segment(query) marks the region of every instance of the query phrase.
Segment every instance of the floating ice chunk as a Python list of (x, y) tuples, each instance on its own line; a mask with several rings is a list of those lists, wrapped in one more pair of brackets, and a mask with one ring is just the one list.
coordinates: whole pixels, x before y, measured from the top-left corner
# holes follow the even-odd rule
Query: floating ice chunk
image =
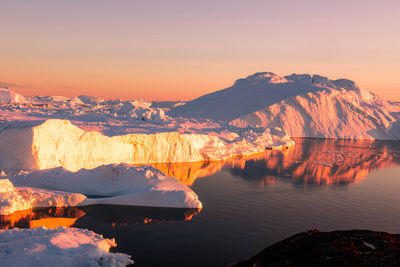
[(65, 192), (61, 192), (25, 187), (14, 187), (12, 183), (7, 179), (0, 179), (0, 215), (6, 215), (14, 213), (14, 212), (26, 210), (39, 207), (58, 207), (77, 206), (83, 203), (86, 198), (84, 195), (80, 194)]
[(91, 196), (96, 196), (96, 198), (90, 199), (84, 199), (74, 205), (81, 205), (108, 204), (138, 206), (166, 207), (189, 208), (202, 208), (202, 205), (197, 196), (192, 190), (178, 181), (177, 179), (168, 177), (156, 169), (150, 166), (131, 166), (124, 164), (118, 165), (107, 165), (98, 167), (94, 169), (82, 169), (77, 172), (72, 172), (61, 168), (57, 168), (46, 170), (35, 171), (18, 175), (12, 178), (13, 185), (50, 190), (54, 190)]

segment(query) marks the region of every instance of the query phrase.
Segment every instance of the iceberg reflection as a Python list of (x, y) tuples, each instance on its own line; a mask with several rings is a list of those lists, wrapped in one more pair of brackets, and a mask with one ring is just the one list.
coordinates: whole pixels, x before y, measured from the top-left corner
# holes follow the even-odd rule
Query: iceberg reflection
[(10, 215), (0, 216), (0, 229), (9, 229), (14, 227), (25, 228), (33, 228), (43, 226), (47, 228), (56, 228), (60, 226), (69, 227), (85, 227), (93, 224), (104, 223), (113, 227), (121, 225), (158, 223), (190, 220), (202, 210), (200, 209), (164, 208), (139, 207), (106, 205), (94, 205), (94, 206), (59, 208), (41, 208), (17, 212)]
[(347, 185), (358, 182), (375, 170), (400, 164), (400, 154), (398, 153), (400, 146), (400, 142), (394, 141), (367, 141), (345, 140), (296, 139), (296, 145), (293, 149), (284, 151), (267, 151), (262, 155), (248, 160), (238, 159), (232, 162), (228, 169), (232, 175), (240, 177), (247, 180), (254, 180), (263, 184), (274, 183), (278, 179), (289, 179), (295, 184), (338, 185)]
[(224, 168), (233, 175), (248, 180), (256, 181), (262, 184), (273, 184), (280, 178), (290, 179), (294, 184), (340, 185), (346, 185), (354, 183), (362, 179), (375, 170), (400, 164), (400, 141), (375, 141), (319, 139), (306, 139), (294, 138), (297, 144), (294, 148), (286, 150), (267, 150), (263, 153), (246, 157), (232, 158), (226, 161), (159, 164), (150, 164), (163, 172), (168, 176), (174, 177), (186, 185), (191, 186), (199, 178), (209, 176)]

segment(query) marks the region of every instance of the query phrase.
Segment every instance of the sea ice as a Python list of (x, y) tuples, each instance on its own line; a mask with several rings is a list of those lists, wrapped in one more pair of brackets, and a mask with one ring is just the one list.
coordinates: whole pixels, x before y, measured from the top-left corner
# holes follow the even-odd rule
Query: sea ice
[(60, 167), (52, 169), (42, 170), (18, 174), (9, 179), (17, 188), (26, 187), (37, 189), (61, 191), (67, 193), (78, 194), (96, 197), (82, 199), (81, 203), (74, 203), (80, 206), (99, 204), (106, 204), (140, 206), (165, 207), (184, 208), (202, 208), (202, 205), (197, 196), (192, 190), (185, 185), (181, 183), (175, 178), (168, 177), (158, 170), (150, 166), (131, 166), (124, 164), (118, 165), (105, 165), (92, 169), (82, 169), (76, 172), (71, 172)]
[(118, 253), (110, 253), (109, 249), (116, 246), (115, 240), (107, 239), (89, 230), (73, 228), (68, 228), (60, 227), (56, 229), (47, 229), (43, 227), (29, 229), (20, 229), (16, 228), (9, 230), (0, 230), (0, 266), (7, 266), (11, 267), (18, 266), (39, 266), (43, 267), (62, 266), (73, 266), (77, 267), (96, 266), (116, 266), (114, 267), (126, 266), (133, 263), (129, 255)]

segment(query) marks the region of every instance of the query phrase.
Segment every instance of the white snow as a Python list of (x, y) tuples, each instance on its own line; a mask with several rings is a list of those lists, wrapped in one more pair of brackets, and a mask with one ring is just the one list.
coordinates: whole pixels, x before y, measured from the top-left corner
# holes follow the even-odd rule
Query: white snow
[(120, 165), (106, 165), (91, 170), (83, 169), (77, 172), (72, 172), (59, 168), (29, 172), (21, 172), (7, 179), (0, 179), (0, 215), (7, 215), (16, 212), (41, 207), (61, 207), (82, 206), (104, 204), (161, 207), (184, 208), (202, 208), (202, 204), (195, 193), (189, 188), (181, 183), (177, 179), (165, 176), (164, 174), (150, 166), (142, 166), (138, 167), (122, 164)]
[[(170, 110), (167, 115), (174, 117), (184, 117), (205, 118), (226, 121), (230, 121), (236, 118), (258, 110), (292, 96), (309, 92), (323, 90), (320, 84), (312, 82), (312, 77), (308, 75), (309, 80), (300, 82), (295, 82), (286, 77), (281, 77), (272, 73), (256, 73), (244, 79), (240, 79), (235, 82), (233, 86), (216, 92), (205, 95), (188, 102), (184, 105), (176, 107)], [(306, 80), (303, 76), (302, 80)]]
[[(140, 206), (165, 207), (186, 208), (202, 208), (202, 205), (197, 196), (192, 190), (178, 181), (177, 179), (165, 176), (162, 172), (150, 166), (131, 166), (124, 164), (118, 165), (105, 165), (92, 169), (82, 169), (76, 172), (71, 172), (60, 167), (58, 168), (28, 172), (23, 172), (14, 176), (10, 179), (16, 188), (25, 187), (47, 190), (54, 190), (88, 196), (81, 199), (80, 203), (69, 203), (69, 206), (81, 206), (99, 204), (106, 204)], [(96, 198), (89, 198), (94, 195)]]
[(115, 240), (107, 239), (89, 230), (73, 228), (68, 228), (60, 227), (56, 229), (47, 229), (42, 227), (30, 229), (22, 229), (0, 230), (0, 266), (39, 266), (43, 267), (62, 266), (73, 266), (77, 267), (98, 266), (116, 266), (114, 267), (126, 266), (133, 263), (129, 255), (118, 253), (110, 253), (109, 249), (116, 246)]
[(206, 118), (226, 121), (230, 121), (230, 126), (243, 127), (280, 128), (290, 136), (295, 137), (310, 137), (356, 139), (400, 139), (400, 104), (384, 100), (375, 94), (360, 89), (353, 81), (345, 79), (331, 80), (320, 75), (296, 74), (281, 77), (273, 73), (257, 73), (244, 79), (237, 80), (233, 86), (195, 99), (182, 106), (172, 108), (167, 114), (174, 117), (185, 117)]
[(280, 127), (292, 137), (307, 137), (330, 138), (355, 139), (371, 139), (396, 140), (400, 139), (400, 105), (383, 100), (373, 93), (363, 91), (328, 89), (322, 91), (312, 92), (295, 96), (266, 107), (250, 114), (245, 115), (232, 121), (230, 124), (239, 127)]
[(244, 79), (237, 80), (233, 86), (195, 99), (182, 106), (172, 108), (167, 114), (174, 117), (187, 117), (204, 118), (229, 121), (231, 126), (257, 128), (280, 128), (291, 137), (307, 137), (357, 139), (383, 139), (387, 140), (400, 139), (400, 104), (384, 100), (375, 94), (361, 89), (351, 80), (343, 79), (331, 80), (320, 75), (296, 74), (281, 77), (273, 73), (257, 73)]

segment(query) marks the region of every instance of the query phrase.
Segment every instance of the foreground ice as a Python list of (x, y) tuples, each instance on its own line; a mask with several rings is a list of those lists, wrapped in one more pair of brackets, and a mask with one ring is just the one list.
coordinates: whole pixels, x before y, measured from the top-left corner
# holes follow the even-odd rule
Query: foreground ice
[(118, 253), (110, 253), (109, 249), (116, 246), (115, 240), (106, 239), (99, 235), (91, 231), (83, 229), (58, 227), (57, 229), (48, 229), (41, 227), (40, 228), (24, 229), (0, 230), (0, 266), (40, 266), (44, 267), (49, 266), (74, 266), (78, 267), (95, 266), (126, 266), (133, 263), (129, 255)]

